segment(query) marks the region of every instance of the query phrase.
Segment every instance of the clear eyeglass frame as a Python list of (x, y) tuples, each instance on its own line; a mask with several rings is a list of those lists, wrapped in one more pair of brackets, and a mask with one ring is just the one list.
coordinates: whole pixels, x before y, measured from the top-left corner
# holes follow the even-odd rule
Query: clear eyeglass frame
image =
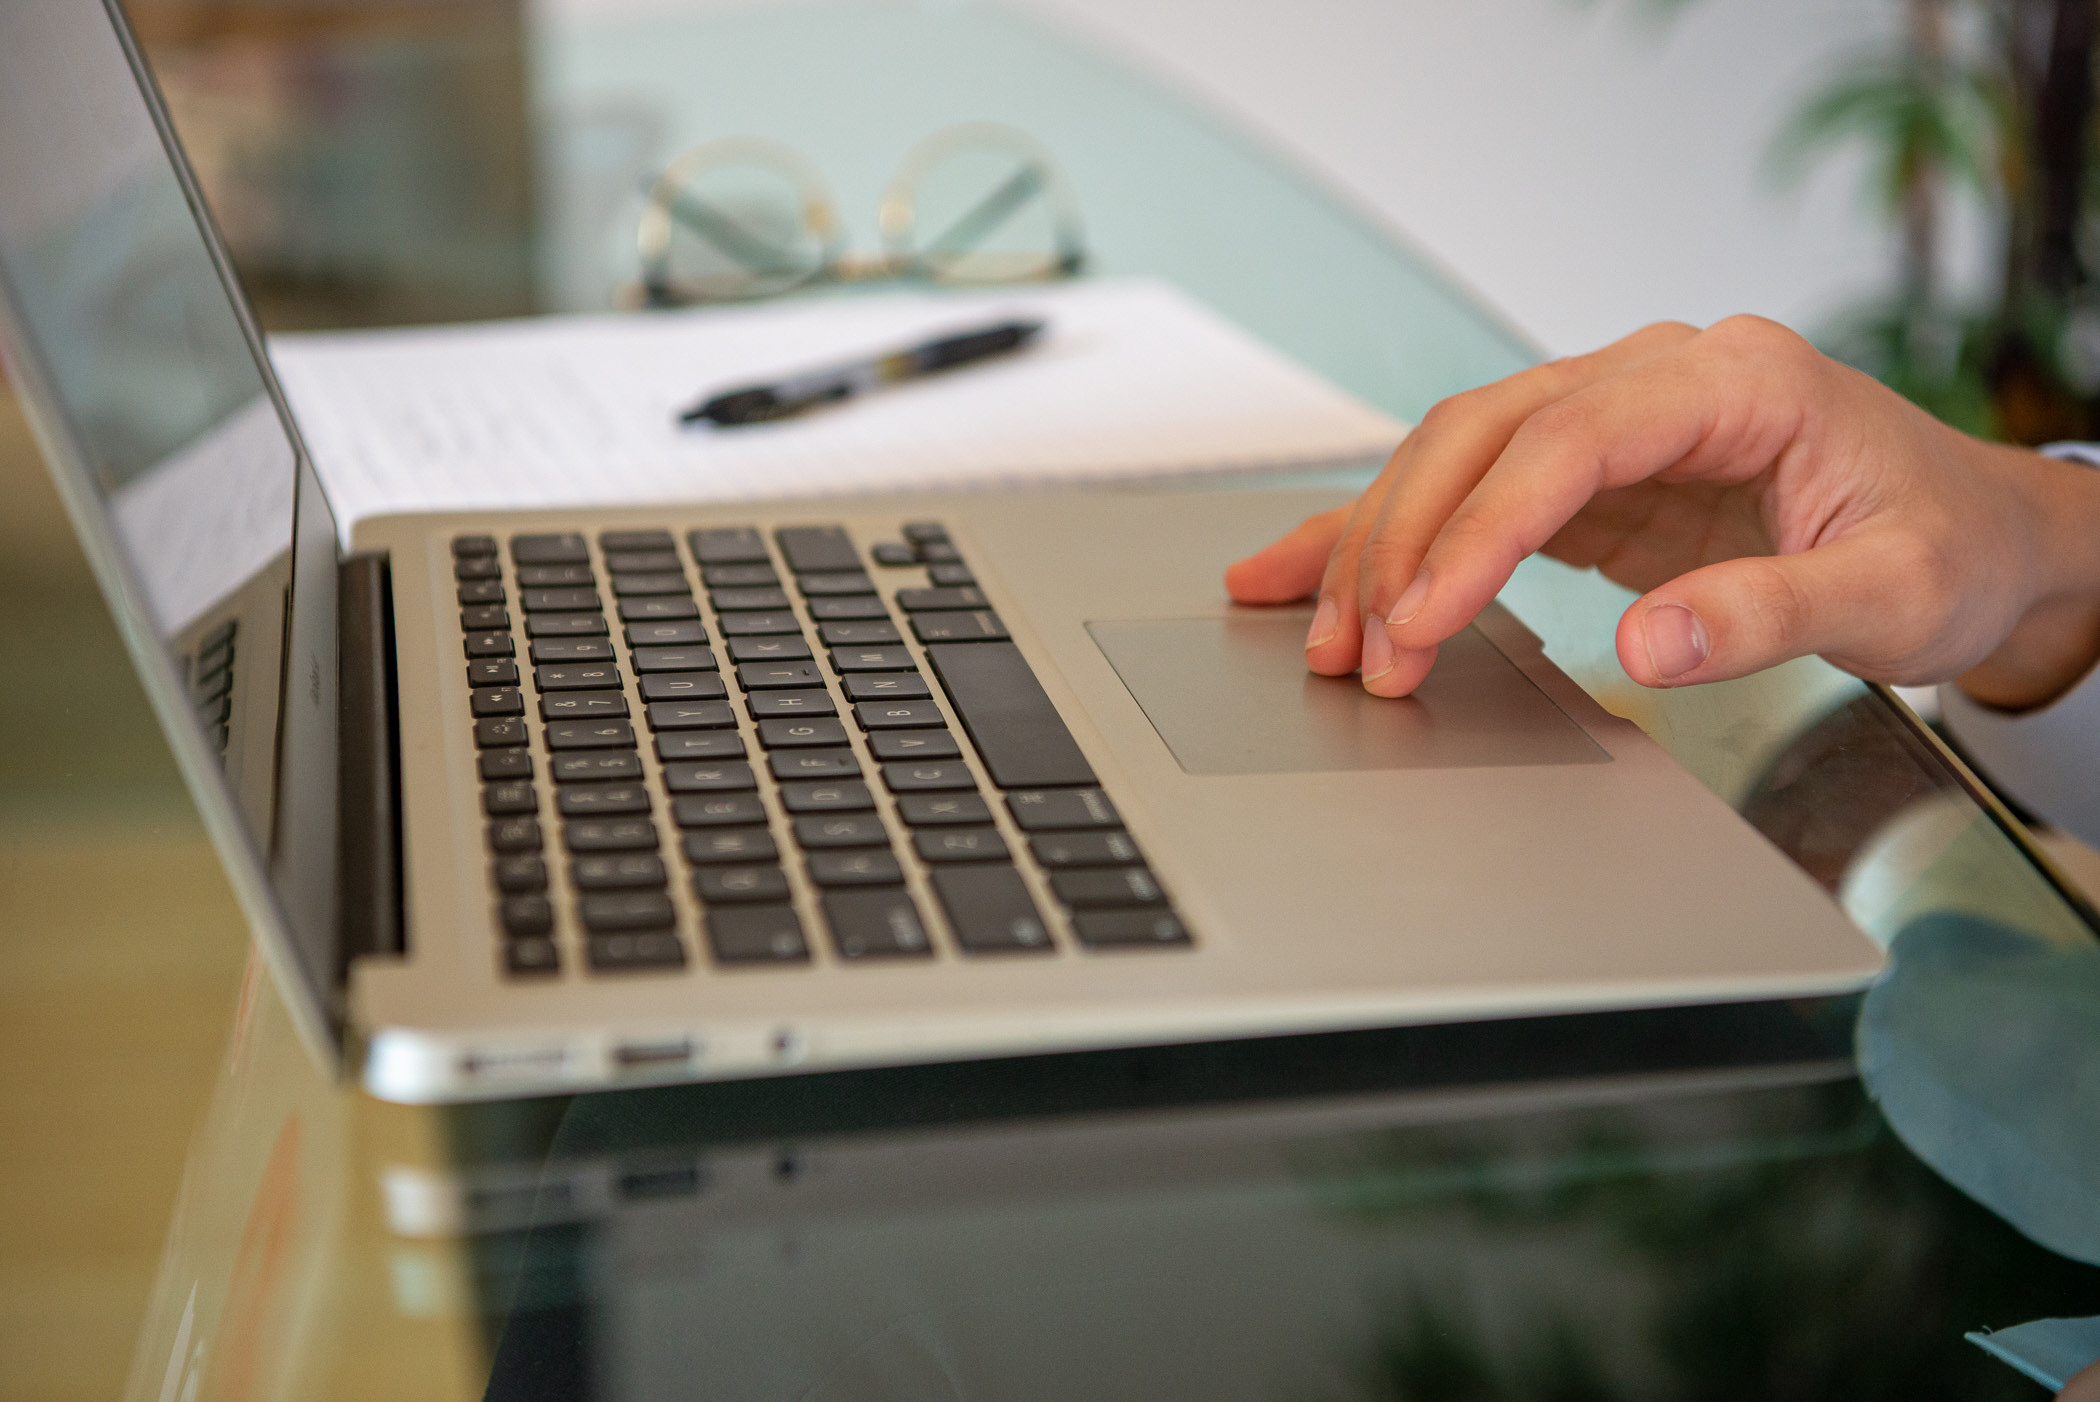
[(940, 129), (911, 149), (882, 194), (877, 213), (882, 251), (872, 255), (850, 252), (833, 197), (816, 166), (794, 148), (763, 137), (732, 137), (695, 145), (672, 160), (649, 186), (637, 231), (641, 301), (659, 307), (756, 300), (822, 284), (916, 281), (955, 286), (988, 286), (1052, 281), (1081, 273), (1088, 259), (1078, 204), (1070, 181), (1044, 145), (1023, 131), (995, 123), (969, 123)]

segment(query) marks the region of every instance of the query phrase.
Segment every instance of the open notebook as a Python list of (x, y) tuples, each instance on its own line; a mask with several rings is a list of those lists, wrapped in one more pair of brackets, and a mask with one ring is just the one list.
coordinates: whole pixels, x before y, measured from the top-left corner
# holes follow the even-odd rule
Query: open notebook
[[(892, 292), (696, 311), (552, 318), (433, 328), (274, 336), (269, 347), (343, 527), (377, 512), (739, 499), (1312, 466), (1381, 457), (1393, 449), (1405, 427), (1312, 374), (1165, 283), (1134, 278), (985, 293)], [(675, 411), (708, 394), (904, 345), (1011, 315), (1041, 317), (1049, 327), (1034, 347), (1013, 356), (888, 389), (796, 419), (731, 429), (677, 426)]]

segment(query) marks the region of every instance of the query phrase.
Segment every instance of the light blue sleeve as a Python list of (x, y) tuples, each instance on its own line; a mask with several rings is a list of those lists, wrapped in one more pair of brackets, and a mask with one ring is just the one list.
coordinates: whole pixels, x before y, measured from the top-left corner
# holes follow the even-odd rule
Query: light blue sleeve
[[(2030, 812), (2092, 845), (2100, 846), (2100, 666), (2059, 698), (2033, 711), (2011, 713), (1980, 705), (1951, 682), (1938, 688), (1943, 722), (1995, 784)], [(2040, 450), (2051, 456), (2100, 467), (2100, 443), (2057, 443)]]

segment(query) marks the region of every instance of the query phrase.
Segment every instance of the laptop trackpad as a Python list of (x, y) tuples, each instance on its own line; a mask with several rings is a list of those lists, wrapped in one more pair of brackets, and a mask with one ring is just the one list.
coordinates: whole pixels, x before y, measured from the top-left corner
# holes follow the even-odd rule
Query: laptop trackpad
[(1242, 612), (1219, 618), (1090, 622), (1087, 629), (1184, 771), (1208, 775), (1591, 763), (1610, 758), (1482, 634), (1471, 626), (1442, 646), (1432, 674), (1413, 696), (1396, 700), (1371, 697), (1355, 677), (1329, 678), (1307, 673), (1302, 655), (1309, 610)]

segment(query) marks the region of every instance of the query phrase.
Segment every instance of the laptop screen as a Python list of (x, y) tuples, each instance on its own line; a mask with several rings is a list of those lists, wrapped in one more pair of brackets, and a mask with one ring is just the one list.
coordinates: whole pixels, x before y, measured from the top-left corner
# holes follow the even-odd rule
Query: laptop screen
[(118, 28), (121, 20), (99, 0), (59, 0), (11, 8), (0, 53), (0, 295), (11, 331), (5, 345), (118, 618), (167, 717), (202, 736), (217, 765), (196, 763), (196, 747), (178, 743), (204, 813), (247, 876), (265, 876), (308, 979), (321, 984), (330, 970), (334, 917), (335, 750), (334, 525), (298, 449), (233, 289)]

